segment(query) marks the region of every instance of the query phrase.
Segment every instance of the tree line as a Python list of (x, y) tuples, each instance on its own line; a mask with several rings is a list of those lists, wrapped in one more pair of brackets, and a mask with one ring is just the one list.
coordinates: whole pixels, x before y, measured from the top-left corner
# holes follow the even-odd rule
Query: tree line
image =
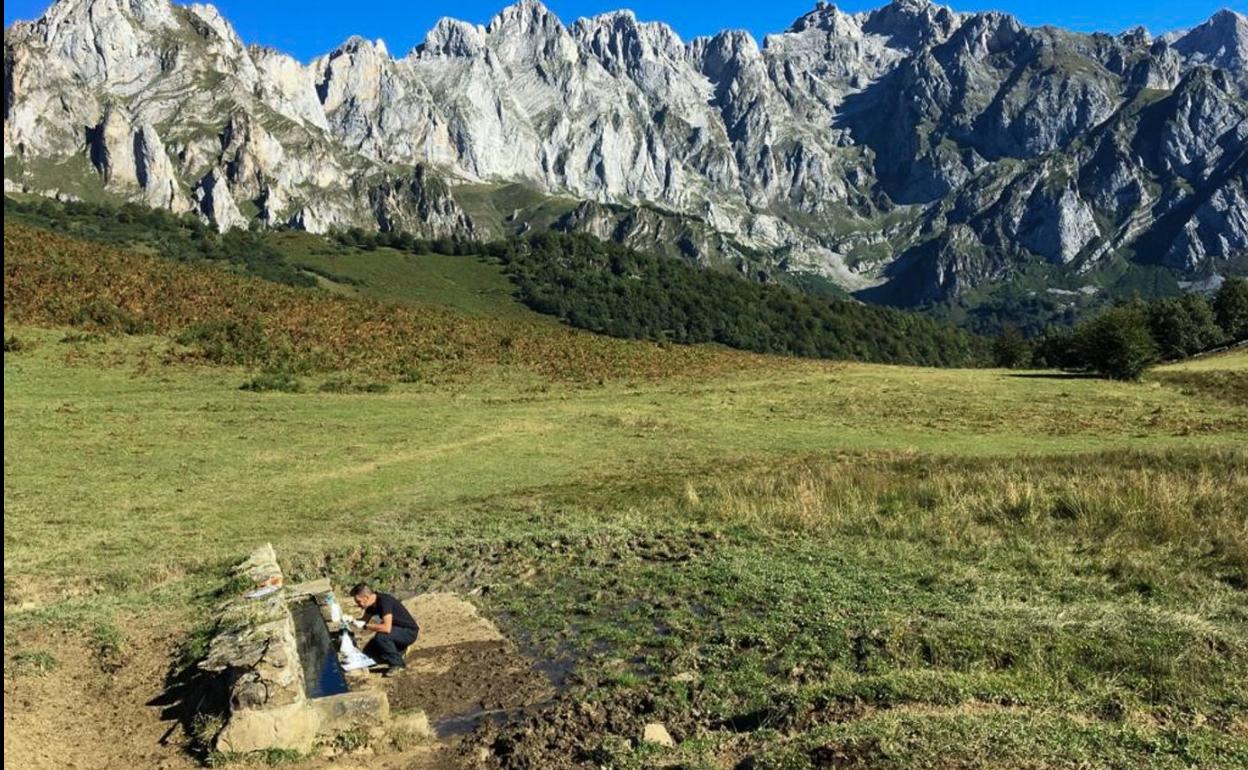
[[(1008, 324), (992, 343), (955, 326), (901, 310), (812, 295), (783, 285), (765, 284), (579, 234), (546, 231), (487, 243), (456, 238), (421, 239), (405, 232), (375, 232), (356, 227), (332, 234), (343, 245), (366, 250), (387, 247), (418, 254), (481, 255), (498, 260), (517, 286), (518, 298), (535, 311), (555, 316), (573, 326), (617, 337), (684, 343), (715, 343), (755, 352), (914, 365), (963, 366), (993, 362), (999, 366), (1052, 368), (1091, 372), (1115, 379), (1136, 379), (1153, 362), (1182, 358), (1248, 337), (1248, 280), (1228, 278), (1210, 300), (1196, 293), (1158, 300), (1122, 302), (1071, 328), (1053, 327), (1029, 338)], [(117, 245), (141, 246), (173, 259), (225, 261), (241, 271), (287, 285), (312, 286), (315, 279), (287, 263), (261, 231), (236, 229), (220, 234), (193, 214), (178, 215), (141, 205), (6, 199), (5, 215), (58, 231)]]
[(288, 264), (281, 253), (267, 240), (264, 231), (237, 228), (221, 233), (192, 213), (177, 214), (135, 203), (115, 204), (78, 201), (60, 202), (48, 199), (34, 200), (17, 200), (5, 195), (5, 216), (53, 231), (119, 247), (138, 248), (183, 262), (210, 261), (227, 263), (235, 270), (279, 283), (296, 286), (315, 286), (315, 278)]
[(754, 352), (901, 364), (961, 366), (983, 363), (987, 352), (985, 341), (956, 328), (910, 313), (849, 300), (814, 296), (781, 285), (756, 283), (734, 274), (702, 268), (671, 258), (642, 252), (586, 235), (546, 231), (505, 243), (503, 258), (525, 304), (538, 311), (558, 317), (575, 326), (619, 337), (688, 343), (717, 343)]
[(1069, 329), (1051, 327), (1039, 336), (1028, 339), (1015, 327), (1007, 325), (993, 343), (993, 359), (998, 366), (1014, 368), (1035, 367), (1092, 372), (1112, 379), (1137, 380), (1148, 367), (1158, 362), (1181, 359), (1222, 346), (1248, 340), (1248, 278), (1226, 278), (1211, 299), (1196, 293), (1149, 301), (1138, 299), (1122, 302)]

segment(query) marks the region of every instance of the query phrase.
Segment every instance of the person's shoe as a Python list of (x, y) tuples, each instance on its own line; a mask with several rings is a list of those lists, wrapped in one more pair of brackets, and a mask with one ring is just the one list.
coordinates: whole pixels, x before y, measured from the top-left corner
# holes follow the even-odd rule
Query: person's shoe
[(388, 679), (393, 678), (401, 674), (405, 667), (403, 666), (397, 666), (399, 667), (392, 666), (383, 673), (383, 677)]

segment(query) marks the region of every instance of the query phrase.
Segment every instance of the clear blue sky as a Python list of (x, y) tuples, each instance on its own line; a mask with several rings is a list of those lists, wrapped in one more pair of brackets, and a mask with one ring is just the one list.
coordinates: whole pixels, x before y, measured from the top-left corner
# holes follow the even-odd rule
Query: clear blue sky
[[(330, 50), (352, 34), (384, 39), (394, 55), (401, 55), (423, 40), (425, 33), (443, 15), (485, 24), (509, 0), (357, 0), (350, 2), (323, 0), (218, 0), (215, 4), (247, 42), (270, 45), (306, 60)], [(1248, 0), (987, 0), (954, 0), (943, 3), (961, 11), (1002, 10), (1013, 14), (1027, 25), (1051, 24), (1075, 30), (1117, 32), (1142, 24), (1155, 34), (1196, 25), (1224, 6), (1248, 14)], [(814, 0), (720, 0), (714, 3), (649, 0), (547, 0), (546, 5), (568, 24), (577, 18), (620, 8), (632, 8), (642, 20), (659, 20), (670, 24), (685, 39), (727, 28), (746, 28), (760, 40), (764, 34), (782, 31), (795, 19), (815, 6)], [(6, 0), (4, 7), (5, 26), (17, 19), (31, 19), (40, 16), (49, 0)], [(847, 0), (836, 4), (846, 11), (854, 12), (883, 5), (888, 0)]]

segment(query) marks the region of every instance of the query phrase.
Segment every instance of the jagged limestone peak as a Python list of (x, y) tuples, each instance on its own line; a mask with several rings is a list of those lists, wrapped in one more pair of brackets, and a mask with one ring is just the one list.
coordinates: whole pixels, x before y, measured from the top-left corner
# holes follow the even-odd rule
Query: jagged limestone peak
[(486, 44), (486, 27), (443, 16), (427, 34), (423, 43), (411, 53), (415, 56), (449, 56), (462, 57), (475, 56), (482, 52)]
[[(889, 281), (922, 289), (897, 299), (904, 303), (1008, 276), (1013, 266), (1039, 257), (1075, 271), (1113, 254), (1129, 255), (1146, 238), (1159, 241), (1155, 258), (1184, 270), (1213, 269), (1243, 245), (1235, 160), (1245, 147), (1244, 17), (1229, 11), (1186, 33), (1151, 40), (1141, 30), (1114, 36), (1029, 28), (1004, 13), (958, 13), (926, 1), (904, 0), (852, 15), (823, 2), (759, 45), (748, 32), (730, 30), (684, 43), (669, 26), (618, 10), (564, 24), (541, 3), (526, 1), (504, 8), (485, 26), (443, 18), (405, 58), (395, 60), (383, 42), (353, 38), (305, 65), (280, 51), (243, 44), (229, 22), (210, 6), (182, 6), (156, 0), (60, 0), (39, 20), (6, 30), (5, 158), (89, 161), (109, 192), (173, 209), (190, 205), (223, 228), (256, 220), (317, 230), (348, 226), (424, 228), (426, 234), (467, 234), (472, 225), (441, 180), (489, 185), (519, 182), (542, 193), (605, 204), (566, 223), (661, 246), (663, 216), (678, 217), (706, 236), (685, 251), (705, 257), (712, 240), (732, 241), (857, 288)], [(24, 164), (13, 164), (13, 186), (38, 191), (56, 189)], [(607, 204), (651, 211), (622, 222)], [(1169, 211), (1189, 219), (1160, 229), (1151, 225)]]

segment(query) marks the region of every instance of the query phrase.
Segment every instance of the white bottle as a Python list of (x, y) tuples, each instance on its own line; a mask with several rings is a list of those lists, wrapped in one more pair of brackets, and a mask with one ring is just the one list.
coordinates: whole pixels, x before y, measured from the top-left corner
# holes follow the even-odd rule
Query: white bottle
[(330, 612), (330, 620), (331, 624), (337, 624), (341, 623), (342, 617), (341, 607), (337, 602), (333, 592), (327, 594), (327, 602)]

